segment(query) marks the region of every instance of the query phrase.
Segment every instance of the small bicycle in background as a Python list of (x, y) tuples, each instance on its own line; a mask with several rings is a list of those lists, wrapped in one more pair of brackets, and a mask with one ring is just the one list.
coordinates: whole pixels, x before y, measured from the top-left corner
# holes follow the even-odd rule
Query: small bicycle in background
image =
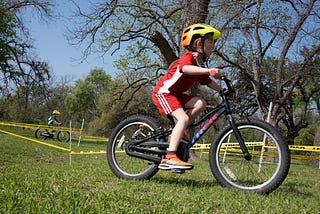
[[(209, 111), (192, 123), (189, 127), (193, 127), (202, 125), (200, 130), (191, 138), (189, 142), (182, 140), (178, 148), (177, 153), (178, 157), (184, 161), (188, 161), (189, 157), (189, 150), (218, 119), (224, 114), (228, 120), (229, 125), (220, 130), (211, 143), (209, 154), (209, 164), (213, 175), (222, 186), (235, 188), (247, 192), (256, 192), (262, 194), (267, 194), (279, 187), (285, 179), (288, 173), (290, 166), (290, 151), (282, 136), (279, 131), (268, 123), (262, 120), (251, 118), (247, 118), (237, 121), (233, 118), (230, 104), (227, 98), (228, 95), (235, 92), (230, 80), (223, 78), (227, 88), (221, 92), (222, 103)], [(169, 145), (168, 138), (172, 131), (172, 126), (168, 128), (161, 127), (155, 119), (145, 116), (139, 115), (129, 117), (118, 124), (113, 131), (109, 139), (107, 146), (107, 160), (110, 168), (115, 175), (120, 178), (133, 180), (138, 179), (149, 179), (157, 173), (159, 169), (158, 166)]]
[(55, 127), (51, 127), (49, 128), (40, 128), (36, 129), (35, 133), (35, 137), (38, 139), (42, 139), (44, 140), (48, 139), (52, 139), (56, 136), (57, 140), (61, 142), (69, 142), (70, 138), (70, 132), (60, 127), (61, 128)]

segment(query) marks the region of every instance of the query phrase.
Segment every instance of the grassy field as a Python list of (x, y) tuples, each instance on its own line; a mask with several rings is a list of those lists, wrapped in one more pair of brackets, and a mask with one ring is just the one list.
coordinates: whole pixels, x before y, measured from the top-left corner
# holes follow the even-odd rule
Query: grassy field
[[(203, 156), (203, 161), (193, 162), (195, 169), (182, 175), (161, 171), (148, 181), (133, 181), (119, 180), (112, 174), (107, 165), (105, 155), (72, 155), (72, 161), (70, 165), (69, 153), (5, 134), (0, 133), (0, 213), (316, 213), (320, 213), (320, 169), (311, 168), (302, 161), (294, 160), (287, 178), (282, 186), (267, 196), (243, 193), (233, 189), (222, 188), (214, 179), (210, 171), (206, 156)], [(82, 142), (80, 148), (74, 146), (78, 151), (85, 150), (92, 150), (99, 151), (105, 149), (105, 143)], [(47, 141), (68, 148), (68, 144), (55, 141)], [(30, 130), (24, 130), (25, 135), (33, 136)]]

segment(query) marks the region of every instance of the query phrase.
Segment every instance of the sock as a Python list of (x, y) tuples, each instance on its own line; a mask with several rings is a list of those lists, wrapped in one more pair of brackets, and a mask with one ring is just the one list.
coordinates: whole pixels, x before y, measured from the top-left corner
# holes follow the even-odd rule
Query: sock
[(173, 157), (176, 157), (176, 151), (167, 151), (167, 153), (166, 158), (169, 159)]

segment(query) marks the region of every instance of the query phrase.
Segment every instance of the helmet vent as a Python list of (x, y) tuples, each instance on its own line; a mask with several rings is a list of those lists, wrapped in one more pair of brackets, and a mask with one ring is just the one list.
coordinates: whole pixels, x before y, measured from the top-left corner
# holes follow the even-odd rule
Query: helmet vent
[(204, 29), (204, 27), (198, 26), (199, 27), (195, 27), (194, 30), (200, 30)]
[(190, 28), (189, 28), (185, 30), (184, 33), (188, 33), (190, 30)]

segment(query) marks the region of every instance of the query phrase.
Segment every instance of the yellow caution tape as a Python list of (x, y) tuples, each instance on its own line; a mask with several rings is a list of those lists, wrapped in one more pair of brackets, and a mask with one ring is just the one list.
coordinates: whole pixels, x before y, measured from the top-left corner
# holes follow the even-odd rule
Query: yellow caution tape
[(93, 141), (97, 142), (96, 141), (102, 142), (106, 142), (110, 139), (102, 137), (90, 136), (83, 136), (82, 139), (84, 141)]
[[(15, 127), (27, 128), (34, 129), (51, 129), (57, 130), (70, 131), (70, 128), (66, 127), (58, 126), (52, 126), (37, 124), (18, 123), (16, 122), (8, 122), (0, 121), (0, 125)], [(75, 128), (71, 128), (72, 132), (80, 132), (81, 130), (82, 129)]]
[(310, 160), (320, 160), (320, 156), (316, 156), (312, 155), (311, 156), (303, 155), (295, 154), (291, 154), (291, 158), (297, 159)]
[(303, 151), (316, 152), (320, 152), (320, 146), (303, 146), (289, 145), (289, 149), (292, 150)]
[[(74, 154), (80, 155), (81, 154), (105, 154), (105, 151), (82, 151), (78, 152), (62, 147), (51, 144), (38, 140), (31, 138), (26, 137), (9, 132), (0, 129), (0, 132), (7, 134), (24, 139), (54, 148)], [(51, 129), (58, 129), (69, 130), (68, 128), (62, 127), (55, 127), (43, 125), (35, 124), (18, 123), (10, 122), (1, 122), (0, 120), (0, 125), (13, 126), (25, 128), (31, 128), (36, 129), (34, 128)], [(309, 146), (289, 145), (289, 150), (301, 151), (316, 152), (320, 152), (320, 146)], [(227, 149), (228, 151), (239, 152), (238, 147), (239, 149), (239, 143), (223, 143), (223, 149)], [(196, 143), (192, 148), (194, 150), (206, 150), (210, 149), (211, 144), (200, 144)], [(292, 154), (291, 157), (301, 159), (313, 159), (320, 160), (320, 156), (311, 156)], [(98, 141), (108, 141), (108, 138), (99, 137), (91, 136), (86, 136), (83, 138), (87, 140)], [(248, 147), (253, 146), (263, 146), (266, 148), (274, 148), (271, 146), (265, 146), (263, 142), (251, 142), (246, 144)], [(71, 128), (73, 130), (82, 131), (79, 129)]]
[[(320, 152), (320, 146), (305, 146), (293, 145), (289, 145), (289, 149), (291, 150), (300, 151), (317, 152)], [(197, 150), (206, 149), (210, 149), (211, 144), (196, 144), (191, 148)], [(246, 143), (246, 146), (250, 147), (251, 146), (263, 146), (266, 148), (274, 148), (274, 146), (266, 146), (262, 145), (265, 143), (261, 142), (249, 142), (251, 143)], [(223, 144), (223, 147), (240, 147), (238, 143), (225, 143), (227, 144)]]
[(48, 143), (35, 139), (27, 137), (12, 133), (13, 132), (3, 131), (5, 130), (0, 130), (0, 132), (16, 137), (30, 141), (47, 146), (64, 151), (69, 152), (69, 154), (76, 155), (86, 155), (91, 154), (89, 155), (96, 154), (104, 154), (107, 152), (103, 150), (97, 151), (81, 151), (79, 152), (73, 151), (69, 149), (52, 144)]
[(62, 147), (47, 143), (46, 143), (42, 141), (31, 138), (26, 137), (19, 135), (9, 132), (2, 130), (0, 130), (0, 132), (10, 135), (21, 138), (27, 140), (35, 142), (39, 144), (45, 145), (50, 147), (58, 149), (64, 151), (70, 152), (70, 149), (69, 149)]
[(74, 151), (71, 151), (70, 154), (75, 155), (86, 155), (90, 154), (88, 155), (97, 154), (106, 154), (106, 151), (101, 150), (99, 151), (82, 151), (78, 152)]

